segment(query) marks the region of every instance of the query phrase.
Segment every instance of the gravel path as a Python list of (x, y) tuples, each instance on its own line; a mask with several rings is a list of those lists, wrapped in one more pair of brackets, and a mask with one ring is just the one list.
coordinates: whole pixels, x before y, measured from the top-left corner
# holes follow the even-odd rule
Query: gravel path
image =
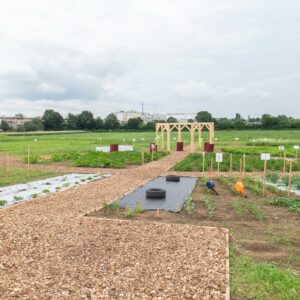
[(186, 153), (174, 153), (162, 160), (116, 174), (108, 178), (79, 187), (35, 199), (0, 211), (0, 299), (155, 299), (225, 299), (228, 282), (228, 233), (226, 229), (169, 224), (113, 220), (105, 220), (83, 217), (84, 213), (99, 209), (103, 203), (118, 198), (141, 184), (141, 173), (145, 182), (157, 175), (164, 175), (170, 167), (183, 157)]

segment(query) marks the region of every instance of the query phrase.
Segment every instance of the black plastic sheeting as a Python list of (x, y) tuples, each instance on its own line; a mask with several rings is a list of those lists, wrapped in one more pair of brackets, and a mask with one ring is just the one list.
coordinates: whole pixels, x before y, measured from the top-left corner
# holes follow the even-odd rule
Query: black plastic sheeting
[[(162, 176), (163, 177), (157, 177), (153, 179), (144, 185), (139, 187), (134, 191), (126, 195), (120, 199), (120, 206), (123, 208), (130, 208), (134, 209), (138, 201), (144, 210), (164, 210), (174, 212), (179, 212), (182, 208), (185, 202), (187, 196), (191, 195), (196, 185), (198, 178), (194, 177), (189, 177), (181, 176), (179, 182), (166, 181), (166, 177)], [(146, 190), (151, 188), (158, 188), (166, 190), (166, 199), (146, 199)]]

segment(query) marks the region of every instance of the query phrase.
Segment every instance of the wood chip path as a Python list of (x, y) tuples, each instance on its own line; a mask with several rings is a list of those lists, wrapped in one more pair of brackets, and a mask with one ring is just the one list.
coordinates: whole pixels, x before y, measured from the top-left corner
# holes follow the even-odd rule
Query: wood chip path
[(106, 220), (83, 217), (85, 213), (98, 209), (105, 202), (118, 198), (141, 184), (141, 172), (145, 181), (164, 173), (178, 161), (182, 159), (185, 153), (173, 153), (162, 160), (116, 174), (108, 178), (85, 185), (35, 199), (0, 211), (0, 299), (8, 300), (13, 299), (154, 299), (228, 299), (228, 233), (226, 229), (170, 224), (113, 220)]

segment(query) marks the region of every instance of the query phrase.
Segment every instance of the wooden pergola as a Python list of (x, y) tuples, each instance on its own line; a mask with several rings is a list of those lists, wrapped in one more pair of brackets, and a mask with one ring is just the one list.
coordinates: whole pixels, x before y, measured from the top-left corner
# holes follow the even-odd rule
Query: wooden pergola
[(182, 141), (182, 130), (187, 129), (190, 133), (190, 146), (191, 144), (190, 150), (192, 154), (195, 150), (195, 146), (194, 142), (195, 134), (198, 130), (198, 135), (199, 139), (202, 138), (202, 129), (206, 127), (209, 132), (209, 143), (212, 144), (214, 143), (214, 123), (212, 122), (195, 122), (191, 123), (156, 123), (156, 141), (158, 141), (158, 137), (160, 130), (161, 132), (161, 147), (164, 151), (165, 147), (165, 141), (164, 134), (166, 131), (167, 139), (167, 150), (170, 151), (171, 149), (171, 132), (176, 129), (178, 133), (178, 137), (177, 141), (180, 142)]

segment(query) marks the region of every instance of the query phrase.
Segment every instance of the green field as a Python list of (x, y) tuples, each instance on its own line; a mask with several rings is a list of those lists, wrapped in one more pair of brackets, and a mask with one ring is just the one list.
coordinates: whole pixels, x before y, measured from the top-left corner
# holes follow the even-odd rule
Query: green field
[[(155, 132), (104, 132), (60, 133), (54, 134), (51, 131), (51, 134), (21, 135), (8, 135), (0, 134), (0, 152), (4, 151), (14, 155), (25, 155), (29, 146), (32, 154), (43, 155), (74, 151), (94, 151), (96, 146), (102, 146), (114, 143), (123, 144), (134, 145), (137, 150), (147, 149), (150, 142), (155, 142)], [(255, 143), (261, 143), (264, 145), (278, 143), (287, 145), (300, 144), (300, 130), (265, 131), (261, 130), (253, 131), (215, 131), (215, 144), (217, 150), (224, 146), (245, 146), (248, 142), (249, 148), (253, 147), (253, 139), (255, 139)], [(173, 131), (171, 139), (172, 148), (175, 149), (177, 133)], [(182, 132), (183, 141), (187, 144), (189, 143), (189, 132)], [(208, 141), (208, 133), (203, 131), (203, 140)], [(239, 141), (233, 140), (238, 137)]]
[(13, 168), (6, 169), (2, 168), (0, 168), (0, 187), (22, 183), (24, 183), (36, 180), (44, 179), (61, 175), (61, 173), (57, 172), (49, 171), (33, 170), (29, 170)]

